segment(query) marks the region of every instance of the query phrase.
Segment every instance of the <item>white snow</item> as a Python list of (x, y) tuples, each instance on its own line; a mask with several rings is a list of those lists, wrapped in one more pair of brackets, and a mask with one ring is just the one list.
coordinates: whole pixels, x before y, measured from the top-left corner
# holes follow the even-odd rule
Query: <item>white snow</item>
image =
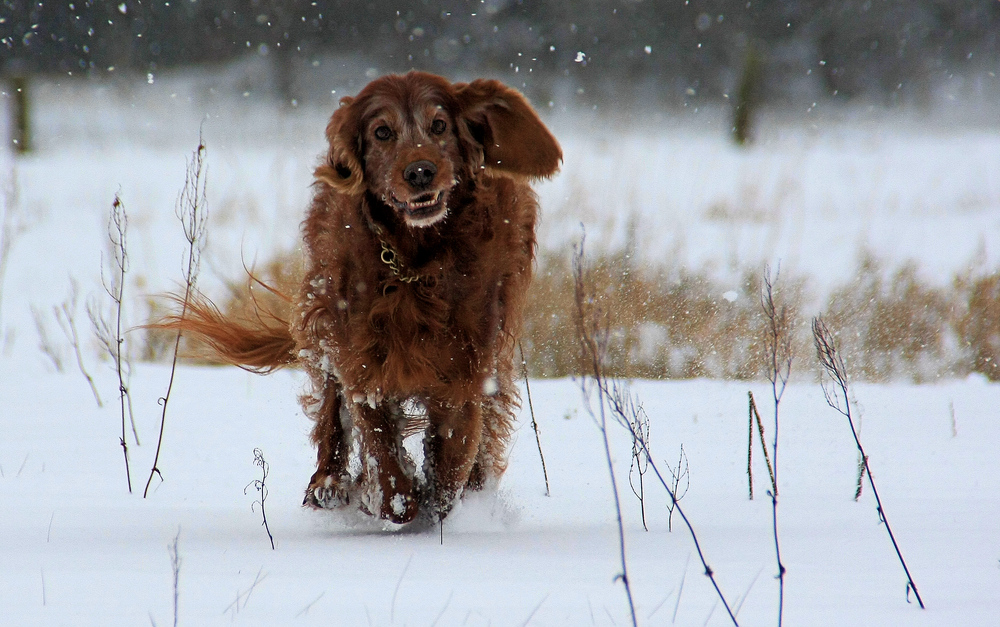
[[(1, 364), (0, 526), (3, 530), (0, 601), (11, 624), (109, 625), (172, 621), (172, 573), (167, 547), (179, 533), (179, 624), (368, 624), (429, 624), (443, 611), (439, 624), (522, 624), (538, 605), (530, 624), (624, 624), (628, 613), (618, 573), (614, 512), (599, 430), (581, 406), (579, 388), (571, 381), (533, 381), (532, 393), (553, 494), (546, 498), (535, 442), (526, 415), (520, 422), (507, 472), (498, 491), (466, 498), (444, 523), (442, 545), (437, 531), (385, 531), (378, 523), (300, 507), (314, 454), (306, 442), (309, 425), (294, 402), (303, 376), (286, 371), (264, 378), (233, 369), (181, 368), (174, 388), (160, 464), (164, 477), (144, 501), (141, 491), (149, 472), (159, 414), (155, 401), (169, 375), (165, 366), (141, 365), (133, 385), (143, 446), (130, 446), (134, 495), (127, 493), (116, 407), (97, 409), (81, 377), (43, 373), (36, 364)], [(787, 576), (785, 617), (789, 625), (897, 624), (901, 625), (990, 624), (1000, 606), (1000, 542), (996, 534), (1000, 424), (994, 419), (1000, 388), (972, 379), (938, 386), (857, 386), (856, 394), (864, 412), (862, 434), (889, 519), (928, 610), (906, 603), (904, 576), (878, 518), (868, 487), (857, 504), (852, 500), (857, 460), (847, 423), (826, 406), (818, 385), (791, 386), (782, 404), (779, 524)], [(663, 470), (682, 445), (690, 461), (691, 488), (680, 503), (695, 526), (703, 549), (730, 603), (741, 603), (741, 624), (770, 624), (775, 618), (777, 593), (765, 469), (756, 453), (756, 499), (746, 499), (746, 385), (724, 382), (635, 383), (652, 422), (650, 443)], [(678, 624), (727, 624), (677, 515), (667, 533), (665, 493), (646, 475), (648, 533), (641, 528), (638, 503), (628, 489), (630, 442), (621, 428), (610, 432), (625, 514), (630, 576), (642, 624), (670, 624), (676, 606)], [(271, 551), (253, 490), (243, 491), (261, 472), (253, 463), (253, 448), (260, 447), (269, 465), (266, 512), (277, 550)], [(103, 370), (98, 380), (110, 398), (114, 380)], [(753, 385), (763, 409), (767, 389)], [(250, 597), (232, 605), (261, 576)], [(958, 435), (952, 436), (950, 404), (954, 408)]]
[[(213, 295), (255, 261), (294, 246), (328, 110), (276, 111), (264, 106), (198, 99), (183, 91), (184, 79), (162, 74), (136, 92), (107, 87), (101, 94), (46, 86), (38, 91), (39, 152), (16, 163), (20, 207), (30, 227), (15, 241), (3, 287), (0, 321), (0, 621), (20, 625), (173, 625), (173, 576), (168, 546), (178, 539), (179, 624), (568, 625), (627, 623), (612, 499), (600, 434), (572, 380), (530, 382), (552, 491), (547, 497), (529, 418), (523, 410), (506, 474), (497, 490), (466, 497), (438, 529), (415, 531), (378, 524), (363, 516), (309, 511), (300, 506), (316, 458), (297, 399), (306, 382), (299, 372), (260, 377), (234, 369), (180, 367), (168, 409), (160, 470), (147, 499), (141, 496), (152, 462), (168, 368), (135, 362), (132, 389), (141, 446), (129, 439), (133, 495), (127, 491), (115, 378), (88, 340), (83, 352), (106, 405), (100, 409), (70, 359), (59, 374), (40, 350), (29, 305), (47, 312), (66, 297), (71, 275), (80, 282), (82, 295), (99, 298), (107, 212), (119, 189), (130, 214), (128, 324), (145, 322), (145, 297), (171, 288), (179, 278), (184, 241), (172, 210), (204, 111), (211, 220), (201, 286)], [(821, 123), (765, 121), (758, 146), (742, 152), (727, 145), (722, 117), (651, 120), (628, 127), (562, 118), (551, 120), (567, 155), (561, 176), (541, 186), (544, 246), (557, 247), (577, 238), (583, 220), (591, 243), (622, 243), (634, 212), (642, 258), (710, 266), (723, 277), (774, 259), (815, 281), (817, 295), (848, 278), (862, 245), (892, 262), (916, 258), (929, 279), (943, 283), (973, 262), (996, 266), (1000, 241), (1000, 133), (986, 128), (928, 126), (910, 117), (896, 122), (859, 114)], [(786, 576), (785, 617), (788, 625), (987, 625), (1000, 613), (1000, 420), (1000, 388), (976, 378), (930, 385), (856, 385), (864, 441), (888, 517), (928, 609), (907, 602), (903, 575), (868, 490), (854, 503), (857, 454), (845, 420), (826, 407), (811, 355), (800, 355), (795, 367), (805, 375), (790, 387), (782, 404), (779, 525)], [(722, 588), (744, 625), (774, 624), (778, 604), (770, 509), (761, 455), (755, 451), (755, 501), (746, 499), (747, 389), (754, 390), (771, 437), (766, 385), (701, 381), (634, 383), (651, 421), (651, 449), (664, 469), (683, 447), (690, 462), (691, 489), (681, 501)], [(612, 447), (625, 516), (628, 565), (641, 625), (727, 625), (677, 513), (668, 533), (665, 495), (646, 474), (647, 533), (628, 485), (631, 443), (623, 430), (612, 428)], [(251, 483), (260, 476), (253, 449), (260, 447), (268, 464), (266, 514), (277, 549), (271, 550)], [(81, 301), (76, 324), (90, 336)], [(49, 334), (68, 350), (51, 318)]]

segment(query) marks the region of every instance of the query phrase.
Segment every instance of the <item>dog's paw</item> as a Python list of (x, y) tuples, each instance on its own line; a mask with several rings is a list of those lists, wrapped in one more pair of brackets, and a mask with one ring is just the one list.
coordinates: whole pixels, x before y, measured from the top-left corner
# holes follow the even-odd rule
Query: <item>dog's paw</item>
[(378, 484), (360, 492), (358, 501), (359, 509), (366, 514), (401, 525), (411, 522), (417, 515), (419, 507), (419, 501), (413, 494), (406, 492), (397, 492), (386, 495)]
[(412, 521), (416, 516), (418, 512), (419, 502), (413, 495), (407, 494), (395, 494), (389, 501), (386, 508), (383, 509), (383, 517), (397, 524), (404, 524)]
[(351, 490), (353, 482), (352, 478), (348, 476), (338, 478), (327, 475), (320, 477), (314, 477), (306, 492), (303, 505), (317, 509), (339, 509), (351, 504)]

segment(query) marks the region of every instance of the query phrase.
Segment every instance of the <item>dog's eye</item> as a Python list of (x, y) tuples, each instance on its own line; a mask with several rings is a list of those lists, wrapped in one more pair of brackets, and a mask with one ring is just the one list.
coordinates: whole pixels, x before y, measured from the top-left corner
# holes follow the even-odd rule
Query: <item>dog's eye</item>
[(374, 132), (374, 136), (381, 141), (385, 141), (391, 139), (393, 135), (392, 130), (387, 126), (383, 125), (376, 128)]
[(432, 122), (431, 128), (431, 132), (437, 135), (441, 135), (445, 132), (447, 128), (447, 123), (443, 120), (437, 119)]

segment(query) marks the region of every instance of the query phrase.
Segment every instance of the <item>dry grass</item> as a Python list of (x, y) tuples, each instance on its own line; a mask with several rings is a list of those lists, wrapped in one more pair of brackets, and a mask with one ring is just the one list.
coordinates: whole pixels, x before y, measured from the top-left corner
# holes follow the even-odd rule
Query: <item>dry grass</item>
[(903, 375), (918, 381), (932, 380), (948, 372), (954, 365), (949, 358), (946, 343), (954, 317), (953, 313), (962, 299), (960, 293), (930, 286), (919, 279), (916, 265), (911, 262), (889, 273), (871, 254), (864, 254), (860, 262), (855, 280), (834, 291), (828, 300), (823, 316), (838, 333), (841, 350), (856, 376), (869, 381), (884, 381)]
[(958, 307), (953, 325), (960, 346), (964, 354), (963, 367), (967, 367), (969, 371), (983, 374), (991, 381), (1000, 381), (1000, 317), (1000, 271), (975, 277), (969, 276), (956, 278), (953, 284), (955, 293), (962, 295), (961, 304), (965, 307)]
[[(1000, 380), (1000, 270), (956, 277), (948, 286), (934, 286), (922, 278), (915, 263), (890, 269), (871, 254), (861, 254), (853, 279), (834, 290), (822, 307), (808, 309), (807, 280), (782, 272), (778, 286), (789, 309), (789, 324), (796, 354), (808, 354), (811, 341), (806, 314), (821, 313), (835, 332), (843, 354), (858, 380), (881, 381), (905, 379), (917, 382), (982, 373), (991, 380)], [(741, 380), (763, 380), (767, 372), (762, 343), (766, 323), (760, 301), (763, 268), (746, 268), (737, 289), (714, 278), (708, 271), (693, 271), (669, 260), (655, 266), (636, 264), (627, 251), (590, 254), (587, 271), (593, 283), (595, 304), (608, 314), (609, 332), (606, 366), (609, 378), (681, 379), (698, 377)], [(522, 341), (531, 377), (551, 378), (581, 374), (582, 370), (574, 320), (574, 291), (570, 252), (549, 252), (540, 253), (526, 311)], [(258, 309), (268, 315), (287, 316), (288, 302), (280, 295), (295, 296), (301, 271), (298, 252), (285, 251), (230, 283), (226, 295), (216, 299), (225, 313), (250, 320)], [(142, 358), (162, 360), (167, 343), (153, 330), (148, 330)], [(150, 301), (151, 320), (163, 315), (162, 301)], [(197, 352), (188, 349), (188, 359), (206, 363)], [(273, 294), (248, 275), (275, 289)]]
[[(765, 365), (760, 341), (765, 325), (760, 304), (761, 273), (747, 270), (738, 291), (728, 289), (704, 272), (693, 272), (674, 264), (657, 267), (634, 266), (630, 255), (619, 252), (595, 257), (587, 269), (598, 306), (609, 315), (610, 334), (606, 366), (608, 376), (619, 378), (685, 378), (704, 377), (745, 380), (762, 378)], [(569, 376), (580, 372), (572, 315), (573, 289), (568, 256), (542, 255), (530, 295), (523, 338), (532, 376), (543, 377)], [(803, 281), (786, 281), (794, 321), (799, 319)]]

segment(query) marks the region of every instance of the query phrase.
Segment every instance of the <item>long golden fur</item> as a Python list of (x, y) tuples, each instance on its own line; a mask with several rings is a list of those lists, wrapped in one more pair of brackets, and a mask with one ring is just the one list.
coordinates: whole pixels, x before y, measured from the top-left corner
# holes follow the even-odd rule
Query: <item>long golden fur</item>
[[(318, 508), (353, 507), (399, 524), (412, 521), (420, 511), (441, 519), (464, 490), (478, 490), (505, 472), (507, 446), (518, 401), (513, 381), (513, 358), (534, 257), (537, 202), (528, 182), (555, 174), (562, 159), (561, 148), (520, 93), (490, 79), (457, 84), (424, 72), (378, 78), (353, 98), (344, 98), (325, 130), (330, 149), (315, 171), (315, 194), (303, 226), (305, 275), (286, 327), (262, 315), (251, 321), (230, 320), (202, 298), (189, 303), (185, 317), (169, 323), (206, 343), (222, 360), (263, 372), (297, 361), (308, 373), (312, 387), (302, 397), (303, 410), (316, 422), (311, 436), (318, 449), (317, 468), (306, 491), (305, 504)], [(409, 407), (426, 413), (422, 478), (402, 445)], [(354, 446), (360, 463), (349, 463)]]

